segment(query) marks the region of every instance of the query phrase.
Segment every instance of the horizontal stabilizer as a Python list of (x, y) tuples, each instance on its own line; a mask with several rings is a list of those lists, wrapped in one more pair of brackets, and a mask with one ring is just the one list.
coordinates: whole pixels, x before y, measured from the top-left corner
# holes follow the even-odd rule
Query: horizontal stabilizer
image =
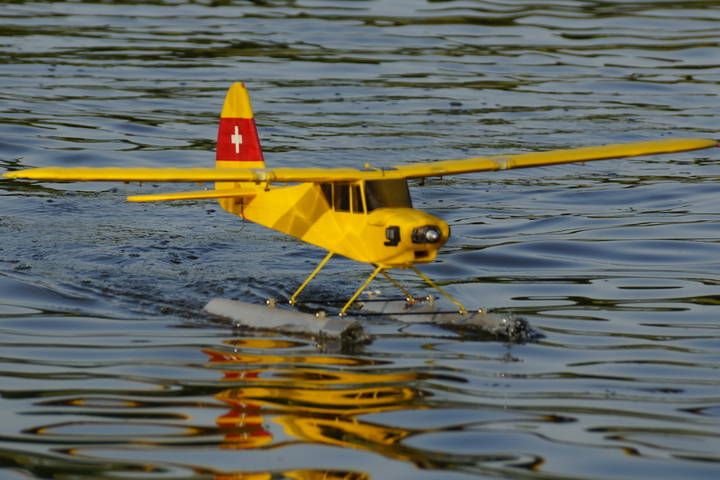
[(252, 198), (256, 196), (256, 190), (252, 188), (235, 188), (228, 189), (193, 191), (172, 193), (131, 196), (127, 198), (128, 201), (135, 202), (160, 201), (182, 200), (201, 199), (236, 198), (242, 197), (245, 198)]

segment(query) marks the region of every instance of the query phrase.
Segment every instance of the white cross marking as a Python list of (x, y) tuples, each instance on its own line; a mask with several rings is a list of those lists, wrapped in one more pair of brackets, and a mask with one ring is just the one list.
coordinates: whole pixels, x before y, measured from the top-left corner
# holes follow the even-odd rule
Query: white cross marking
[(230, 141), (235, 145), (236, 155), (237, 153), (238, 155), (240, 146), (243, 142), (242, 135), (239, 134), (239, 130), (237, 125), (236, 124), (234, 131), (234, 135), (231, 135), (231, 139)]

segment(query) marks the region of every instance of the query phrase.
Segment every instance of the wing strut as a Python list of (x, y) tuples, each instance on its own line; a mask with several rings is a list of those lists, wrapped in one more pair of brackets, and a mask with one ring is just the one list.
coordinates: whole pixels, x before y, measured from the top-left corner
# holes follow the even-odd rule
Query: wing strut
[(296, 304), (296, 298), (301, 292), (309, 283), (324, 266), (330, 259), (333, 255), (333, 252), (328, 252), (327, 256), (323, 260), (308, 277), (292, 296), (289, 302), (291, 306)]
[(460, 314), (464, 315), (468, 314), (466, 308), (447, 293), (423, 274), (413, 265), (409, 267), (429, 284), (441, 293), (460, 308)]

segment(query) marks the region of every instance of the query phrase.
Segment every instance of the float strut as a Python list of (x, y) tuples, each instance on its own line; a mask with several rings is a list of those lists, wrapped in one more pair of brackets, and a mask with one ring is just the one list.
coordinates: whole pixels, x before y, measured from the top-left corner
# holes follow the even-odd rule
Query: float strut
[(355, 300), (370, 283), (381, 271), (384, 271), (384, 267), (381, 265), (379, 265), (368, 278), (365, 282), (355, 293), (345, 305), (342, 309), (339, 315), (341, 317), (346, 317), (346, 311), (352, 304)]
[(389, 275), (386, 270), (383, 269), (381, 272), (385, 277), (402, 291), (406, 296), (406, 301), (410, 302), (414, 301), (414, 297), (404, 288), (396, 281), (392, 278)]
[(333, 256), (333, 252), (328, 252), (328, 254), (308, 277), (300, 287), (296, 291), (292, 296), (289, 302), (290, 305), (296, 305), (296, 298), (301, 292), (309, 283), (324, 266), (329, 260)]
[(414, 271), (424, 280), (430, 285), (436, 289), (460, 308), (460, 314), (464, 315), (468, 314), (466, 308), (438, 286), (427, 277), (423, 274), (415, 267), (411, 265), (410, 268)]

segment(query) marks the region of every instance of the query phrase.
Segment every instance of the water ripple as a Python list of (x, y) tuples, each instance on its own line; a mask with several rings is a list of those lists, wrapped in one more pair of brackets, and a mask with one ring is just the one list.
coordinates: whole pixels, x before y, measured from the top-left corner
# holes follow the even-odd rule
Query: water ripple
[[(369, 479), (374, 478), (716, 478), (720, 421), (718, 304), (717, 153), (705, 151), (429, 180), (412, 188), (415, 206), (447, 220), (454, 234), (436, 262), (422, 269), (466, 305), (521, 313), (543, 337), (521, 345), (482, 341), (458, 331), (377, 319), (362, 321), (374, 342), (354, 351), (286, 336), (236, 330), (199, 313), (207, 299), (220, 296), (254, 302), (289, 296), (324, 253), (225, 214), (214, 204), (194, 201), (167, 205), (126, 204), (125, 196), (173, 190), (174, 186), (0, 182), (3, 209), (0, 213), (0, 468), (3, 478)], [(392, 164), (666, 138), (716, 136), (720, 11), (713, 1), (472, 1), (150, 1), (131, 6), (122, 1), (22, 1), (6, 2), (0, 13), (0, 165), (5, 171), (32, 166), (211, 166), (218, 114), (226, 87), (235, 80), (248, 83), (269, 164), (330, 167)], [(369, 272), (365, 266), (337, 258), (307, 290), (311, 299), (347, 297)], [(420, 294), (428, 288), (405, 271), (396, 277)]]

